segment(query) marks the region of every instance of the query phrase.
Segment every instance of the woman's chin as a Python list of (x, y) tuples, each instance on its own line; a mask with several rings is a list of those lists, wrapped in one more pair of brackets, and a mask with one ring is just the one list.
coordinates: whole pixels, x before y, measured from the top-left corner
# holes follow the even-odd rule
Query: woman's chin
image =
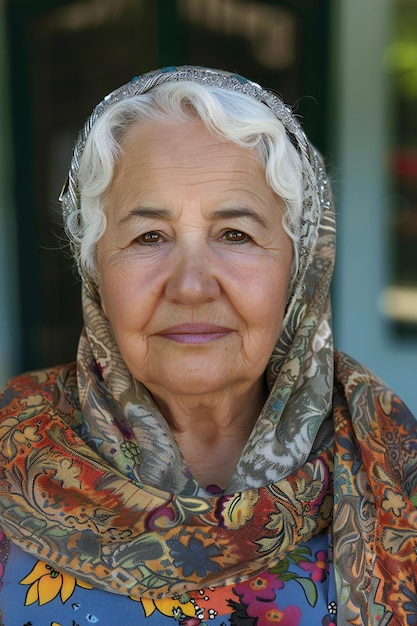
[[(178, 371), (171, 375), (161, 377), (156, 387), (164, 390), (164, 394), (168, 393), (172, 396), (184, 397), (185, 396), (194, 397), (219, 394), (222, 394), (233, 385), (233, 381), (228, 377), (219, 375), (219, 373), (196, 371), (190, 371), (186, 369), (182, 371)], [(149, 388), (154, 387), (154, 385), (149, 385)]]

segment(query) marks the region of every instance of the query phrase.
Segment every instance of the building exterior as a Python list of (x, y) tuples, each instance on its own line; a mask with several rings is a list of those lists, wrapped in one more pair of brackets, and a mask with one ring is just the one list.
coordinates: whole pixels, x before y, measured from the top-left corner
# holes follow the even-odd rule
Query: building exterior
[(199, 64), (233, 69), (281, 92), (285, 100), (298, 109), (308, 133), (325, 156), (334, 182), (338, 217), (338, 257), (333, 293), (335, 339), (337, 346), (365, 363), (400, 394), (417, 415), (417, 129), (417, 115), (410, 113), (417, 97), (417, 9), (413, 0), (220, 0), (49, 0), (2, 0), (0, 7), (0, 367), (0, 383), (21, 370), (54, 364), (74, 357), (81, 321), (77, 283), (59, 241), (61, 232), (56, 200), (65, 176), (75, 135), (94, 104), (106, 93), (135, 74), (166, 64)]

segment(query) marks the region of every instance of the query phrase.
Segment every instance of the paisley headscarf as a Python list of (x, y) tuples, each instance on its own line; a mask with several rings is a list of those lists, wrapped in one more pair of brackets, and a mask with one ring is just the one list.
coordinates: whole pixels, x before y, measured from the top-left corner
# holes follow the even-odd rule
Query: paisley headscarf
[[(293, 284), (281, 335), (269, 362), (267, 379), (271, 392), (226, 491), (233, 492), (249, 487), (258, 487), (284, 477), (307, 459), (319, 428), (330, 410), (333, 380), (333, 352), (330, 325), (329, 285), (333, 268), (335, 239), (334, 216), (325, 173), (319, 156), (309, 143), (299, 124), (279, 98), (240, 76), (201, 68), (176, 68), (168, 68), (139, 77), (111, 94), (95, 108), (78, 139), (62, 201), (64, 215), (70, 215), (79, 208), (78, 170), (80, 158), (91, 127), (102, 114), (116, 102), (144, 92), (168, 81), (189, 81), (247, 94), (272, 109), (298, 147), (303, 167), (303, 214), (298, 251), (298, 271)], [(83, 300), (85, 331), (80, 343), (78, 361), (79, 390), (83, 415), (87, 416), (96, 405), (102, 406), (94, 388), (88, 385), (90, 363), (94, 360), (101, 370), (106, 386), (128, 420), (141, 452), (141, 479), (157, 486), (164, 483), (170, 491), (177, 492), (184, 488), (187, 470), (164, 422), (162, 433), (160, 415), (143, 386), (132, 378), (120, 355), (111, 330), (92, 288), (84, 289)], [(123, 467), (123, 454), (115, 455), (112, 442), (111, 461), (120, 456)], [(113, 407), (107, 421), (112, 421)], [(314, 376), (314, 386), (308, 383)], [(159, 453), (155, 457), (155, 444)]]
[[(92, 125), (113, 103), (147, 91), (167, 81), (192, 81), (246, 94), (269, 107), (283, 123), (303, 162), (303, 221), (298, 249), (300, 262), (287, 307), (282, 332), (266, 369), (269, 395), (228, 486), (222, 494), (211, 494), (196, 483), (167, 425), (145, 387), (133, 379), (122, 358), (95, 291), (83, 282), (84, 327), (75, 364), (18, 377), (7, 390), (0, 405), (0, 450), (2, 471), (0, 482), (1, 526), (15, 543), (53, 565), (108, 591), (148, 598), (166, 598), (182, 591), (235, 583), (270, 568), (292, 550), (333, 523), (335, 564), (342, 623), (395, 623), (395, 614), (405, 615), (416, 588), (417, 513), (412, 502), (417, 489), (417, 435), (413, 420), (398, 398), (362, 366), (333, 350), (329, 293), (335, 253), (334, 207), (322, 162), (288, 107), (275, 95), (238, 75), (201, 68), (167, 68), (141, 76), (109, 95), (92, 113), (79, 137), (61, 202), (66, 216), (79, 208), (78, 162)], [(193, 569), (186, 564), (187, 550), (199, 551), (204, 567)]]

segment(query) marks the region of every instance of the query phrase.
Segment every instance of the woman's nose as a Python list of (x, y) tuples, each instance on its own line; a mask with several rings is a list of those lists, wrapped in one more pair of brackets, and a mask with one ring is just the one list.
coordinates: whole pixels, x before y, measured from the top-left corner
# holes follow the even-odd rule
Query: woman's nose
[(172, 263), (170, 271), (170, 275), (166, 285), (165, 292), (166, 297), (169, 301), (190, 306), (197, 306), (202, 303), (216, 300), (220, 295), (221, 289), (209, 260), (201, 248), (196, 247), (192, 249), (186, 249), (176, 253), (176, 259), (169, 259)]

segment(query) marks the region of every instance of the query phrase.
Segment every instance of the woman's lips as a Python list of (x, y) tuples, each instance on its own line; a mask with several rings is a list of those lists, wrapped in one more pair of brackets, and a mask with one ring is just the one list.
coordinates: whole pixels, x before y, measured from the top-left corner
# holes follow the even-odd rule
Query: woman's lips
[(221, 338), (222, 338), (233, 331), (229, 328), (215, 325), (205, 324), (181, 324), (164, 330), (158, 333), (158, 335), (179, 343), (192, 344), (206, 344)]

